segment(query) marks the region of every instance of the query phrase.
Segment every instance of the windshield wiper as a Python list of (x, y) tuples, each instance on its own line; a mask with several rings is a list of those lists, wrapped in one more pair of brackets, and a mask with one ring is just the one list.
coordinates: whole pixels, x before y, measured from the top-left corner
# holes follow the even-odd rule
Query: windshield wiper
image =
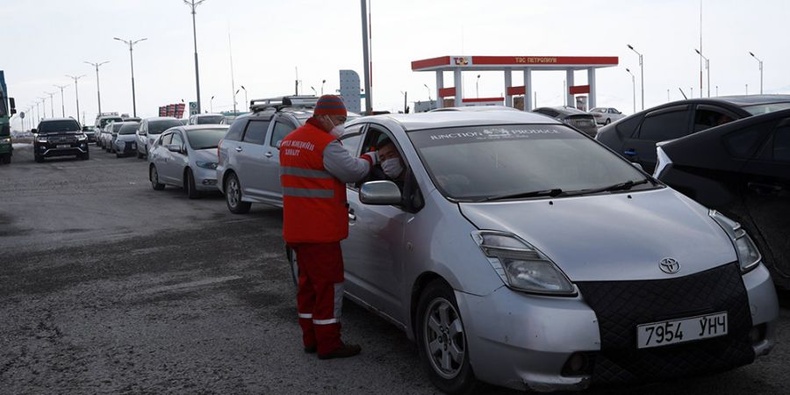
[(570, 193), (568, 194), (575, 195), (582, 195), (593, 194), (603, 192), (613, 192), (618, 191), (629, 190), (633, 188), (634, 186), (644, 184), (648, 182), (648, 179), (642, 179), (644, 180), (636, 181), (630, 180), (623, 182), (604, 187), (592, 189), (585, 189)]
[(500, 195), (488, 197), (481, 201), (491, 201), (500, 200), (521, 198), (540, 197), (547, 196), (551, 197), (555, 197), (563, 193), (563, 189), (556, 188), (552, 189), (540, 190), (526, 192), (507, 194)]

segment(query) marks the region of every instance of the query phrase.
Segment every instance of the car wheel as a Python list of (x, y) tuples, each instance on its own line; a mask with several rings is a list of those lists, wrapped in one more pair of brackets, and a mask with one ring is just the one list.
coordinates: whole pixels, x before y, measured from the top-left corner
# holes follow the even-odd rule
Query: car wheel
[(604, 123), (604, 125), (609, 125), (611, 123), (611, 119), (609, 118), (607, 118)]
[(85, 152), (84, 154), (79, 155), (79, 158), (82, 160), (88, 160), (90, 157), (89, 152)]
[(231, 173), (227, 178), (224, 186), (226, 201), (229, 211), (235, 214), (242, 214), (247, 213), (250, 209), (251, 203), (242, 201), (242, 193), (239, 181), (235, 174)]
[(419, 353), (422, 361), (433, 384), (445, 393), (456, 394), (467, 394), (473, 392), (477, 384), (469, 360), (466, 336), (463, 324), (452, 289), (444, 282), (440, 280), (435, 280), (426, 287), (420, 298), (417, 311), (417, 336)]
[(185, 172), (184, 181), (184, 189), (185, 189), (189, 199), (195, 199), (200, 197), (200, 192), (196, 189), (194, 175), (191, 169), (187, 168)]
[(294, 250), (286, 245), (286, 256), (290, 267), (290, 271), (292, 275), (292, 279), (294, 286), (298, 286), (298, 267), (296, 253)]
[(39, 163), (43, 163), (44, 161), (44, 157), (40, 155), (36, 154), (34, 157), (35, 162)]
[(159, 182), (158, 177), (158, 173), (155, 166), (151, 164), (149, 171), (149, 179), (154, 190), (163, 190), (165, 187), (165, 185)]
[(120, 157), (125, 156), (120, 153), (121, 152), (116, 151), (116, 158), (122, 158)]
[(3, 164), (10, 164), (11, 162), (11, 155), (9, 154), (7, 155), (3, 155), (1, 160)]
[(138, 149), (137, 154), (137, 158), (139, 159), (143, 159), (143, 155)]

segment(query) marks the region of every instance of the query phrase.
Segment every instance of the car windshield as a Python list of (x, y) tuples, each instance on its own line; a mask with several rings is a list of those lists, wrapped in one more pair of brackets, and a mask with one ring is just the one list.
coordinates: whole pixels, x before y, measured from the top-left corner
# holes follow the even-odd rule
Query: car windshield
[(224, 119), (224, 115), (204, 115), (206, 116), (201, 116), (197, 117), (196, 122), (198, 124), (218, 124)]
[(173, 119), (171, 120), (166, 120), (150, 121), (148, 128), (148, 133), (153, 135), (160, 134), (164, 131), (172, 127), (177, 126), (182, 126), (181, 122), (177, 119)]
[(128, 135), (135, 134), (136, 131), (139, 125), (139, 123), (134, 122), (136, 123), (127, 123), (123, 124), (118, 132), (118, 134), (123, 135)]
[(744, 106), (743, 109), (747, 111), (752, 115), (756, 115), (774, 112), (790, 108), (790, 102), (780, 102), (776, 103), (771, 103), (755, 105), (748, 106)]
[(42, 122), (39, 127), (38, 132), (41, 133), (58, 132), (69, 131), (67, 132), (76, 131), (81, 131), (79, 124), (74, 120), (58, 120), (56, 121), (52, 121)]
[(594, 141), (563, 125), (507, 125), (503, 126), (482, 126), (416, 131), (408, 133), (434, 183), (444, 196), (457, 201), (483, 201), (544, 196), (564, 196), (653, 187), (652, 182), (648, 183), (644, 174)]
[(187, 131), (187, 137), (190, 147), (195, 150), (214, 148), (217, 148), (220, 140), (224, 137), (228, 129), (226, 128), (219, 129), (196, 129)]
[(115, 117), (113, 118), (104, 118), (100, 119), (100, 128), (102, 128), (111, 122), (121, 122), (124, 120), (120, 117)]

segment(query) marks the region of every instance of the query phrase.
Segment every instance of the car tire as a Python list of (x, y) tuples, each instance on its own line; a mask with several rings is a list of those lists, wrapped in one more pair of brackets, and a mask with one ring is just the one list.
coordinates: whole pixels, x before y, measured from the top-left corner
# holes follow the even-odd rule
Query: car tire
[(194, 175), (191, 169), (187, 168), (185, 172), (184, 179), (184, 188), (186, 192), (189, 199), (196, 199), (200, 197), (200, 192), (196, 189)]
[(230, 211), (235, 214), (242, 214), (247, 213), (250, 209), (251, 203), (242, 201), (242, 193), (240, 184), (237, 177), (234, 173), (230, 173), (225, 181), (224, 188), (227, 206)]
[(151, 165), (149, 169), (149, 179), (154, 190), (162, 190), (165, 188), (165, 184), (160, 183), (158, 177), (158, 172), (155, 166)]
[(43, 163), (44, 161), (44, 157), (40, 155), (36, 154), (35, 153), (34, 158), (35, 162), (39, 163)]
[(117, 151), (116, 152), (116, 158), (120, 158), (124, 156), (125, 155), (123, 155)]
[(11, 162), (11, 154), (6, 154), (8, 155), (2, 155), (4, 156), (0, 157), (0, 162), (3, 164), (10, 164)]
[(450, 286), (441, 280), (434, 280), (425, 288), (420, 297), (417, 310), (417, 336), (419, 354), (430, 379), (434, 385), (442, 391), (449, 394), (473, 394), (478, 384), (470, 363), (466, 337), (463, 324), (454, 294)]
[(143, 154), (139, 151), (137, 151), (137, 158), (139, 159), (143, 159)]
[(82, 160), (89, 160), (90, 156), (89, 152), (85, 152), (84, 154), (80, 154), (79, 157)]
[(609, 118), (607, 118), (604, 123), (604, 125), (609, 125), (611, 123), (611, 119)]

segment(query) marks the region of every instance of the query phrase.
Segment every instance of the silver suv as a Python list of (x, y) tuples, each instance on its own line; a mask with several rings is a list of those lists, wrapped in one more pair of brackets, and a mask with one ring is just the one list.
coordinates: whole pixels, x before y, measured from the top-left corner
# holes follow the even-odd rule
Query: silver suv
[(253, 100), (251, 108), (252, 113), (238, 118), (234, 121), (225, 137), (220, 143), (218, 149), (217, 184), (221, 192), (225, 195), (228, 208), (231, 212), (239, 214), (248, 212), (252, 203), (264, 203), (282, 208), (282, 193), (279, 177), (279, 143), (289, 133), (303, 124), (310, 117), (318, 98), (313, 96), (288, 96), (280, 98)]

